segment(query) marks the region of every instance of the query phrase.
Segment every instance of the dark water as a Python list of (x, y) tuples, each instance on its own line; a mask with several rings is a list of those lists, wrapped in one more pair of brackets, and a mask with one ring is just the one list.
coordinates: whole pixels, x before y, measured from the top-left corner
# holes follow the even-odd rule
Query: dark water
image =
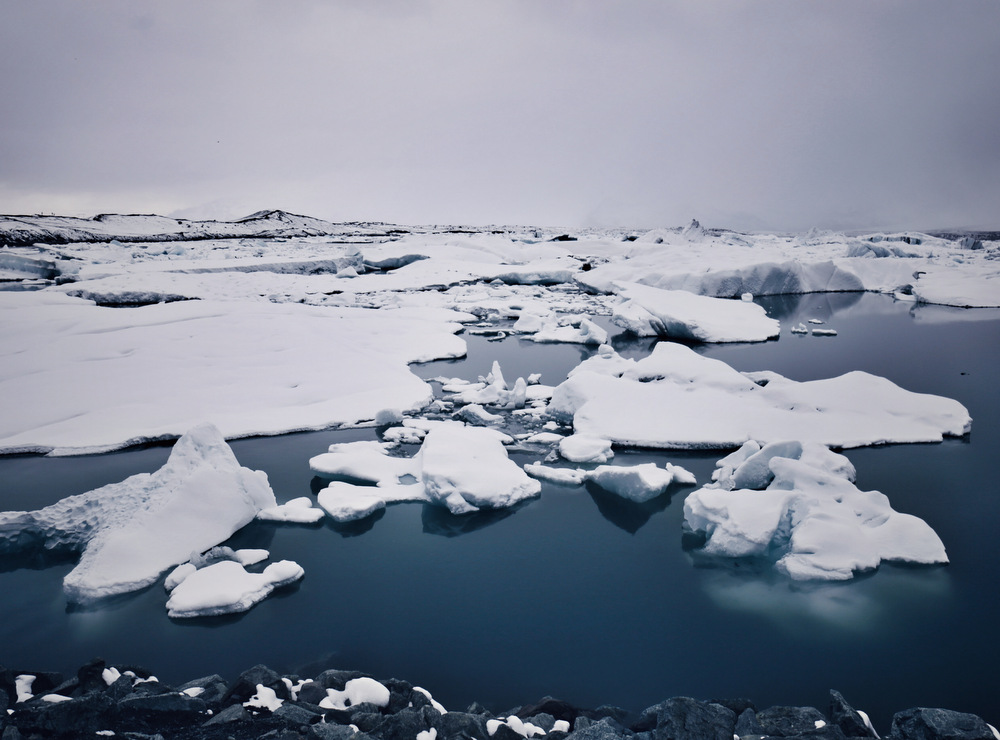
[[(73, 564), (0, 560), (0, 663), (12, 668), (71, 671), (91, 657), (144, 665), (172, 683), (217, 671), (229, 679), (256, 662), (308, 676), (332, 666), (409, 679), (429, 689), (446, 707), (462, 709), (475, 699), (498, 711), (551, 694), (585, 706), (613, 703), (635, 711), (668, 696), (750, 697), (760, 708), (775, 704), (827, 705), (829, 688), (837, 688), (886, 733), (892, 712), (913, 706), (946, 706), (1000, 722), (1000, 643), (995, 632), (1000, 576), (1000, 495), (994, 458), (1000, 447), (1000, 396), (994, 383), (1000, 360), (1000, 313), (902, 305), (877, 295), (810, 296), (767, 304), (787, 330), (776, 343), (707, 347), (704, 352), (744, 370), (770, 369), (801, 380), (861, 369), (888, 377), (908, 389), (956, 397), (974, 417), (971, 437), (936, 445), (892, 446), (850, 451), (862, 490), (883, 490), (897, 509), (924, 517), (943, 538), (953, 564), (942, 568), (885, 567), (852, 583), (812, 587), (733, 569), (696, 567), (681, 546), (682, 502), (691, 487), (677, 487), (646, 505), (629, 504), (599, 491), (546, 485), (540, 498), (500, 514), (462, 519), (420, 504), (392, 506), (381, 517), (352, 528), (251, 525), (234, 537), (233, 546), (269, 548), (273, 559), (294, 559), (306, 569), (305, 580), (240, 617), (177, 623), (167, 618), (159, 585), (91, 611), (66, 611), (60, 581)], [(32, 508), (162, 465), (170, 449), (155, 447), (110, 455), (72, 459), (0, 458), (0, 506), (5, 509)], [(307, 494), (316, 487), (306, 461), (334, 441), (375, 437), (372, 429), (236, 441), (232, 445), (242, 464), (267, 471), (279, 501)], [(508, 379), (538, 371), (553, 385), (589, 351), (579, 347), (469, 338), (470, 360), (416, 367), (420, 375), (475, 378), (499, 358)], [(718, 453), (619, 452), (616, 462), (673, 461), (708, 481)], [(840, 332), (836, 337), (794, 336), (786, 328), (811, 317)], [(621, 351), (640, 355), (650, 343), (617, 341)], [(534, 458), (515, 452), (521, 464)]]

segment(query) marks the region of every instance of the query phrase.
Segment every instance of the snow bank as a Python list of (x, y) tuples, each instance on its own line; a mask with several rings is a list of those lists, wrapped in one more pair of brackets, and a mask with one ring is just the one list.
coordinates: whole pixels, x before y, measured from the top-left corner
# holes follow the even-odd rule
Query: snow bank
[(706, 538), (699, 555), (721, 558), (755, 558), (773, 561), (775, 569), (796, 580), (848, 580), (859, 572), (874, 570), (884, 561), (923, 564), (941, 564), (949, 562), (942, 542), (923, 519), (893, 511), (886, 496), (876, 491), (862, 492), (852, 484), (854, 469), (846, 459), (815, 443), (794, 441), (773, 443), (760, 449), (753, 441), (718, 463), (716, 482), (690, 494), (684, 504), (684, 529)]
[(972, 422), (967, 410), (955, 400), (906, 391), (884, 378), (856, 371), (834, 378), (803, 382), (792, 381), (772, 372), (743, 374), (720, 361), (707, 358), (680, 344), (661, 341), (647, 357), (617, 375), (577, 371), (555, 390), (547, 412), (555, 418), (573, 423), (576, 434), (606, 439), (616, 444), (662, 448), (736, 448), (749, 439), (765, 441), (792, 438), (843, 448), (895, 442), (937, 442), (945, 435), (959, 436), (969, 431)]
[(0, 453), (56, 451), (62, 453), (105, 451), (144, 441), (176, 437), (205, 418), (211, 418), (227, 438), (322, 428), (372, 419), (384, 408), (413, 409), (432, 399), (432, 387), (411, 373), (406, 363), (465, 355), (465, 342), (454, 334), (460, 324), (393, 311), (323, 308), (293, 304), (188, 301), (127, 309), (103, 308), (55, 293), (28, 293), (0, 293), (0, 377), (6, 397), (19, 399), (0, 418)]
[(177, 618), (186, 618), (244, 612), (269, 595), (274, 589), (298, 581), (304, 574), (303, 568), (292, 561), (280, 561), (267, 566), (262, 573), (248, 573), (240, 563), (227, 560), (202, 568), (191, 574), (174, 588), (167, 602), (168, 615)]
[(508, 507), (540, 493), (540, 484), (526, 475), (508, 456), (503, 444), (507, 436), (488, 428), (469, 426), (454, 422), (442, 422), (430, 426), (419, 452), (411, 458), (390, 457), (385, 446), (378, 443), (357, 442), (331, 446), (332, 452), (312, 458), (309, 464), (315, 472), (330, 476), (343, 476), (376, 484), (358, 485), (344, 481), (334, 481), (319, 494), (319, 505), (336, 521), (349, 521), (365, 517), (383, 508), (387, 503), (404, 501), (433, 503), (447, 507), (454, 514), (470, 513), (479, 509)]
[(728, 300), (698, 295), (682, 290), (664, 290), (634, 283), (617, 283), (615, 287), (627, 301), (616, 307), (611, 321), (639, 336), (660, 336), (708, 342), (757, 342), (775, 338), (780, 334), (779, 321), (767, 317), (764, 307), (742, 300)]
[(162, 572), (189, 559), (192, 552), (202, 552), (222, 542), (254, 518), (261, 509), (277, 505), (265, 474), (241, 467), (216, 427), (206, 424), (191, 429), (176, 442), (165, 465), (153, 474), (142, 474), (66, 499), (36, 512), (7, 512), (0, 515), (0, 553), (35, 545), (51, 550), (82, 551), (79, 563), (64, 579), (64, 589), (71, 602), (84, 602), (140, 589), (156, 581)]

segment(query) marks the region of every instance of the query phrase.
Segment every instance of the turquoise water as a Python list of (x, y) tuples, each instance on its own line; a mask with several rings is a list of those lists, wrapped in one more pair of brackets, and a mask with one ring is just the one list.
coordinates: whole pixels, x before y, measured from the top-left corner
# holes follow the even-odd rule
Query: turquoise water
[[(351, 527), (253, 524), (235, 536), (232, 546), (268, 548), (274, 559), (296, 559), (306, 570), (304, 581), (237, 617), (177, 622), (167, 619), (160, 585), (92, 610), (66, 610), (60, 582), (73, 563), (0, 559), (0, 663), (10, 668), (71, 671), (92, 657), (146, 666), (168, 682), (218, 672), (229, 678), (257, 662), (307, 676), (332, 666), (403, 678), (428, 688), (446, 707), (462, 709), (475, 699), (498, 711), (551, 694), (588, 707), (610, 702), (636, 711), (667, 696), (748, 697), (762, 707), (780, 703), (826, 706), (828, 689), (837, 688), (885, 734), (893, 711), (922, 704), (974, 712), (1000, 723), (999, 643), (994, 635), (1000, 577), (1000, 545), (994, 531), (1000, 516), (994, 457), (1000, 446), (1000, 395), (993, 384), (1000, 361), (1000, 312), (915, 307), (873, 295), (837, 295), (766, 302), (787, 329), (780, 340), (764, 344), (705, 347), (702, 351), (744, 370), (771, 369), (800, 381), (860, 369), (883, 375), (911, 390), (950, 396), (967, 405), (974, 419), (971, 436), (937, 445), (893, 446), (848, 451), (863, 490), (881, 489), (897, 509), (924, 517), (945, 541), (952, 563), (942, 568), (887, 567), (849, 584), (809, 587), (741, 569), (697, 567), (681, 545), (682, 503), (691, 487), (675, 487), (656, 501), (637, 506), (596, 490), (545, 485), (540, 497), (511, 511), (462, 519), (425, 505), (392, 505), (383, 515)], [(78, 458), (0, 458), (0, 504), (5, 509), (33, 508), (162, 465), (170, 448), (157, 446), (109, 455)], [(279, 501), (309, 494), (318, 488), (306, 461), (335, 441), (375, 438), (368, 428), (235, 441), (232, 447), (243, 465), (267, 471)], [(424, 378), (442, 375), (474, 379), (499, 358), (508, 379), (537, 371), (552, 385), (589, 352), (579, 347), (469, 337), (469, 359), (415, 367)], [(707, 481), (719, 453), (660, 453), (618, 452), (616, 462), (674, 461)], [(813, 317), (840, 332), (836, 337), (793, 336), (786, 327)], [(615, 340), (621, 352), (642, 354), (651, 342)], [(536, 458), (515, 452), (520, 464)]]

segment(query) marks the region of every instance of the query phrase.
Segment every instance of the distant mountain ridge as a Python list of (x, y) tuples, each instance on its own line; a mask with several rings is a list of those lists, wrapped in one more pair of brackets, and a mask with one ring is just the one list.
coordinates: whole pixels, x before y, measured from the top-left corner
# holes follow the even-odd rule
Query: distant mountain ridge
[(0, 246), (30, 246), (36, 244), (59, 244), (118, 241), (124, 242), (180, 241), (241, 238), (299, 238), (313, 236), (339, 235), (376, 236), (399, 231), (386, 224), (364, 223), (336, 223), (279, 210), (263, 210), (233, 221), (199, 220), (178, 219), (150, 214), (100, 214), (90, 219), (64, 216), (24, 215), (0, 215)]

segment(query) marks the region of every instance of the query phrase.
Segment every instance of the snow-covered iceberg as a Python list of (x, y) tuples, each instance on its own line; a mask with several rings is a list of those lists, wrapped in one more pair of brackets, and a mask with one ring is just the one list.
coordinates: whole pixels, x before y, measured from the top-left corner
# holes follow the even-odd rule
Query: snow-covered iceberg
[(615, 286), (626, 301), (615, 308), (612, 319), (618, 325), (639, 336), (656, 336), (705, 342), (759, 342), (778, 337), (780, 330), (779, 322), (767, 316), (763, 307), (747, 301), (725, 299), (699, 295), (683, 290), (665, 290), (635, 283), (620, 283)]
[(772, 372), (740, 373), (723, 362), (705, 357), (680, 344), (660, 341), (649, 356), (632, 365), (604, 356), (593, 366), (597, 371), (575, 372), (554, 391), (548, 410), (550, 415), (573, 424), (576, 433), (611, 440), (614, 444), (659, 448), (736, 448), (751, 438), (763, 442), (792, 438), (843, 448), (898, 442), (938, 442), (944, 435), (959, 436), (971, 430), (971, 419), (965, 407), (952, 399), (906, 391), (885, 378), (858, 371), (827, 379), (797, 382)]
[(681, 466), (668, 463), (661, 467), (653, 463), (634, 465), (601, 465), (592, 470), (546, 466), (540, 462), (526, 464), (523, 470), (533, 477), (562, 485), (581, 485), (586, 482), (591, 482), (604, 490), (626, 499), (639, 503), (651, 500), (665, 493), (672, 484), (693, 485), (697, 482), (695, 476)]
[(893, 510), (886, 496), (876, 491), (862, 492), (853, 485), (854, 469), (845, 458), (816, 443), (778, 442), (762, 447), (752, 440), (718, 463), (714, 482), (688, 495), (684, 504), (684, 530), (705, 539), (698, 555), (726, 559), (753, 558), (772, 562), (777, 570), (796, 580), (848, 580), (858, 573), (873, 570), (885, 561), (921, 564), (943, 564), (949, 562), (943, 544), (931, 527), (919, 518)]
[(465, 514), (484, 508), (505, 508), (537, 495), (541, 487), (539, 482), (528, 477), (518, 465), (509, 459), (502, 443), (509, 438), (495, 430), (452, 422), (444, 422), (431, 426), (418, 453), (411, 458), (390, 457), (386, 445), (370, 442), (358, 442), (332, 446), (331, 451), (310, 459), (310, 468), (323, 475), (367, 481), (376, 485), (358, 485), (345, 481), (334, 481), (319, 494), (318, 503), (336, 521), (349, 521), (367, 516), (392, 502), (422, 501), (447, 507), (453, 514)]
[(122, 481), (68, 498), (35, 512), (7, 512), (0, 514), (0, 552), (11, 552), (31, 547), (82, 553), (79, 562), (64, 579), (64, 589), (71, 602), (85, 602), (140, 589), (156, 581), (164, 571), (222, 542), (253, 519), (260, 510), (277, 505), (265, 473), (242, 467), (216, 427), (205, 423), (188, 431), (176, 442), (166, 463), (154, 473), (134, 475)]

